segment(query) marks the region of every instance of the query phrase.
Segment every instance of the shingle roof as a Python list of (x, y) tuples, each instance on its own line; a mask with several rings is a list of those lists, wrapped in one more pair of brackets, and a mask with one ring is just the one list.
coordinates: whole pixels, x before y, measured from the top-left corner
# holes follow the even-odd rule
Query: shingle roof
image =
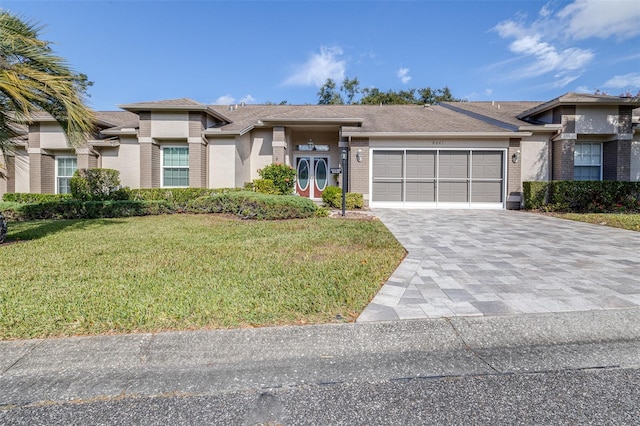
[(541, 104), (543, 102), (529, 101), (493, 101), (491, 102), (444, 102), (445, 106), (450, 105), (457, 109), (465, 110), (473, 114), (477, 114), (514, 126), (518, 126), (527, 125), (528, 123), (516, 117), (523, 112)]
[(96, 118), (103, 122), (111, 127), (129, 127), (136, 128), (138, 127), (139, 119), (138, 115), (127, 111), (96, 111)]
[(137, 102), (135, 103), (127, 104), (127, 106), (149, 105), (166, 106), (202, 106), (203, 104), (194, 100), (187, 98), (177, 98), (179, 99), (174, 99), (154, 101)]

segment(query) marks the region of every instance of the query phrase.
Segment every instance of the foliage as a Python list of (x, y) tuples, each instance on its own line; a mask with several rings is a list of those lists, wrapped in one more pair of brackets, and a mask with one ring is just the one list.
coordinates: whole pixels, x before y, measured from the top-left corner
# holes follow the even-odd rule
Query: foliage
[(70, 181), (71, 194), (73, 198), (84, 201), (129, 200), (129, 194), (128, 189), (120, 187), (119, 171), (112, 169), (93, 168), (95, 169), (77, 169)]
[(266, 179), (272, 181), (279, 194), (288, 195), (293, 193), (295, 182), (296, 171), (290, 166), (280, 163), (272, 163), (257, 171), (262, 179)]
[[(453, 96), (449, 87), (432, 89), (431, 87), (427, 87), (419, 89), (410, 88), (410, 89), (397, 91), (391, 90), (384, 92), (375, 87), (368, 87), (360, 90), (358, 78), (350, 79), (346, 76), (338, 92), (336, 81), (328, 78), (324, 84), (317, 93), (319, 105), (343, 104), (381, 105), (411, 104), (434, 104), (440, 102), (453, 102), (464, 101)], [(362, 94), (362, 97), (357, 101), (356, 94)]]
[(118, 201), (89, 201), (72, 200), (68, 201), (53, 201), (34, 204), (22, 204), (3, 210), (6, 217), (13, 221), (25, 221), (47, 219), (82, 219), (107, 218), (152, 215), (168, 213), (172, 211), (168, 203), (161, 201), (132, 201), (128, 200)]
[(230, 217), (203, 215), (173, 215), (134, 218), (19, 222), (10, 227), (8, 241), (23, 241), (1, 246), (0, 279), (0, 340), (62, 336), (123, 333), (334, 322), (338, 315), (352, 321), (365, 306), (401, 260), (405, 252), (381, 222), (318, 218), (288, 221), (241, 221)]
[(640, 212), (640, 182), (598, 181), (552, 181), (548, 182), (523, 182), (525, 208), (561, 212), (593, 213), (614, 212)]
[(0, 244), (4, 243), (6, 237), (7, 231), (7, 223), (4, 217), (0, 211)]
[(9, 202), (20, 203), (38, 203), (56, 201), (62, 201), (69, 200), (72, 198), (71, 194), (57, 194), (35, 193), (5, 193), (3, 196), (3, 201)]
[[(325, 206), (332, 208), (342, 208), (342, 192), (341, 188), (334, 186), (329, 186), (322, 192), (322, 200)], [(348, 210), (362, 209), (364, 205), (363, 195), (359, 193), (345, 193), (345, 208)]]
[(30, 21), (26, 21), (7, 11), (0, 11), (0, 150), (3, 154), (12, 147), (18, 126), (31, 120), (35, 112), (46, 111), (62, 126), (70, 143), (75, 147), (84, 143), (88, 134), (94, 130), (94, 112), (83, 103), (87, 87), (91, 85), (85, 75), (76, 73), (66, 64), (64, 60), (53, 53), (49, 42), (39, 39), (42, 27)]
[(185, 210), (189, 202), (203, 196), (207, 196), (222, 193), (232, 192), (242, 190), (237, 188), (221, 188), (217, 189), (201, 188), (146, 188), (144, 189), (130, 189), (130, 199), (140, 201), (166, 201), (170, 206), (172, 210), (180, 211)]
[(291, 195), (270, 195), (253, 192), (235, 192), (233, 193), (221, 194), (199, 198), (190, 202), (187, 211), (194, 213), (221, 213), (232, 214), (244, 219), (274, 220), (279, 219), (307, 218), (315, 215), (317, 207), (310, 199)]
[(253, 182), (252, 190), (259, 193), (276, 195), (280, 193), (280, 192), (271, 179), (255, 179)]

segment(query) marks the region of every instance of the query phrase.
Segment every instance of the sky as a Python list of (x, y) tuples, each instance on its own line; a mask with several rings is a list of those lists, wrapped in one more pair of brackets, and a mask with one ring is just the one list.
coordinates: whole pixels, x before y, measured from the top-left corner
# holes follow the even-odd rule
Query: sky
[(304, 1), (143, 1), (107, 0), (60, 1), (0, 0), (0, 8), (42, 25), (41, 38), (51, 42), (53, 50), (76, 71), (85, 73), (94, 84), (89, 90), (88, 104), (96, 110), (115, 110), (122, 104), (187, 97), (206, 104), (262, 103), (317, 104), (319, 87), (330, 77), (339, 84), (346, 78), (358, 78), (361, 88), (378, 87), (381, 91), (449, 87), (455, 97), (471, 101), (516, 100), (547, 101), (568, 92), (593, 93), (597, 90), (613, 95), (640, 92), (640, 0), (506, 1), (434, 1)]

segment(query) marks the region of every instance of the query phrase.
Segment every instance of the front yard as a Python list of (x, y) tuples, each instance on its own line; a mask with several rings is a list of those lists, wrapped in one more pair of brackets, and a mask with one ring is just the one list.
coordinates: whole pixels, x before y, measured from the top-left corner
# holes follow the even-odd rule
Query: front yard
[(555, 213), (550, 215), (566, 219), (614, 227), (636, 231), (640, 231), (640, 214), (628, 214), (622, 213), (618, 214), (608, 213)]
[(405, 251), (379, 221), (322, 218), (280, 221), (245, 221), (217, 215), (170, 215), (113, 219), (10, 222), (8, 243), (0, 247), (0, 340), (22, 338), (195, 329), (314, 323), (353, 320), (365, 306), (403, 258)]

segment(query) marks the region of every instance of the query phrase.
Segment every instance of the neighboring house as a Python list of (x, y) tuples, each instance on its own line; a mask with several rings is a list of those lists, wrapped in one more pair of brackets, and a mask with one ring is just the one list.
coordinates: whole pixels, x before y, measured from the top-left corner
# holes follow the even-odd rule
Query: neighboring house
[(548, 102), (448, 102), (437, 105), (366, 105), (252, 105), (212, 106), (185, 99), (136, 103), (119, 106), (125, 111), (99, 112), (96, 135), (82, 148), (70, 149), (60, 127), (50, 116), (43, 114), (35, 117), (5, 164), (8, 179), (0, 181), (0, 192), (64, 193), (69, 191), (69, 180), (77, 168), (103, 167), (119, 170), (122, 184), (134, 188), (177, 187), (240, 187), (258, 177), (258, 170), (271, 163), (286, 163), (297, 169), (296, 193), (317, 200), (327, 185), (336, 185), (340, 183), (341, 150), (348, 149), (347, 172), (348, 191), (361, 193), (370, 207), (520, 208), (523, 181), (568, 180), (603, 180), (640, 181), (640, 136), (633, 110), (640, 107), (640, 98), (568, 93)]

